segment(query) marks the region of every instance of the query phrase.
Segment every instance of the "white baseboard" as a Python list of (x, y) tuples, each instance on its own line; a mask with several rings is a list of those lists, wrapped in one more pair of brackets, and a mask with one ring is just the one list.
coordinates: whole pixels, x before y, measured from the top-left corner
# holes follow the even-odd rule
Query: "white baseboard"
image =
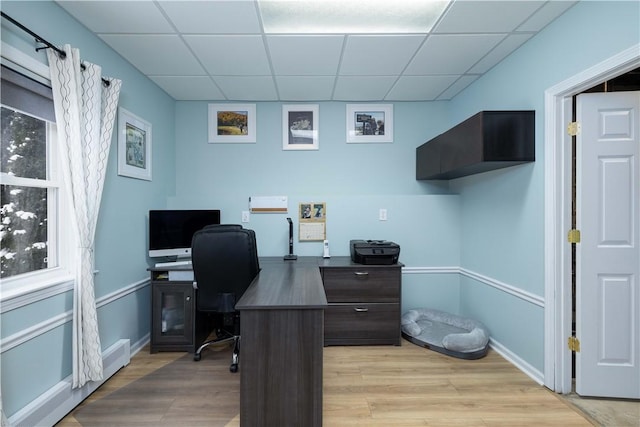
[[(9, 418), (9, 424), (16, 427), (25, 426), (53, 426), (121, 368), (129, 364), (131, 355), (130, 339), (121, 339), (103, 352), (103, 363), (104, 375), (101, 381), (87, 383), (84, 387), (77, 389), (72, 389), (72, 380), (71, 375), (60, 382)], [(139, 350), (142, 346), (139, 341), (137, 345)]]
[(544, 374), (512, 352), (507, 348), (493, 338), (490, 338), (489, 346), (504, 358), (540, 385), (544, 385)]
[(149, 333), (144, 336), (138, 341), (134, 343), (130, 346), (130, 357), (132, 357), (136, 354), (146, 345), (150, 342), (150, 333)]

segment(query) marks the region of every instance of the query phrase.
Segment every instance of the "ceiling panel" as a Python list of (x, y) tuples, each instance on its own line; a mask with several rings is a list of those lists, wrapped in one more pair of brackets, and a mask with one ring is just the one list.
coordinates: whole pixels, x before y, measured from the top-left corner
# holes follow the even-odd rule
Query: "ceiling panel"
[(266, 37), (269, 52), (275, 75), (280, 76), (288, 76), (299, 75), (308, 76), (312, 75), (323, 76), (335, 76), (340, 60), (344, 39), (343, 35), (277, 35)]
[(533, 14), (546, 2), (542, 1), (501, 1), (490, 0), (486, 1), (457, 1), (452, 4), (434, 30), (434, 33), (504, 33), (513, 31), (523, 22)]
[(262, 37), (258, 35), (195, 35), (182, 37), (210, 75), (272, 75)]
[(404, 76), (400, 78), (386, 98), (391, 101), (419, 101), (424, 100), (428, 101), (437, 99), (439, 95), (458, 79), (458, 76), (452, 75), (446, 76)]
[(172, 97), (177, 99), (183, 97), (193, 100), (203, 100), (222, 99), (224, 95), (209, 76), (149, 76), (153, 81)]
[(110, 33), (114, 34), (121, 33), (134, 34), (157, 33), (167, 33), (174, 32), (170, 22), (166, 20), (162, 12), (152, 1), (133, 1), (126, 4), (109, 1), (64, 1), (58, 3), (93, 33)]
[(515, 34), (509, 35), (485, 56), (471, 68), (468, 71), (468, 73), (482, 74), (486, 72), (527, 41), (533, 34), (525, 33), (523, 34)]
[(104, 34), (100, 37), (109, 45), (143, 73), (149, 75), (205, 75), (205, 70), (178, 35), (134, 35), (112, 34)]
[(278, 98), (273, 78), (270, 76), (219, 76), (214, 79), (227, 99), (231, 99), (241, 101), (276, 101)]
[(537, 32), (543, 29), (547, 25), (576, 3), (572, 1), (548, 1), (539, 9), (523, 24), (516, 29), (519, 31), (524, 31)]
[(480, 34), (476, 35), (457, 34), (453, 35), (431, 35), (426, 41), (406, 70), (407, 75), (431, 75), (454, 74), (464, 74), (477, 62), (486, 55), (499, 43), (504, 39), (505, 35), (501, 34)]
[(159, 1), (160, 8), (164, 11), (178, 32), (185, 34), (261, 34), (261, 28), (256, 7), (253, 1), (199, 1)]
[(472, 83), (480, 76), (478, 75), (464, 75), (457, 80), (435, 99), (442, 100), (450, 100)]
[(335, 79), (333, 76), (280, 76), (275, 78), (278, 89), (279, 99), (285, 101), (304, 101), (310, 99), (329, 99), (332, 95)]
[(425, 38), (425, 35), (368, 35), (364, 36), (358, 35), (348, 36), (340, 71), (340, 75), (400, 75), (408, 62), (413, 56)]
[(97, 0), (56, 0), (59, 5), (177, 100), (246, 101), (414, 101), (452, 98), (483, 74), (498, 64), (573, 5), (575, 1), (508, 0), (498, 1), (444, 1), (402, 0), (391, 7), (388, 0), (174, 0)]
[(394, 76), (340, 76), (337, 80), (334, 96), (334, 100), (347, 101), (373, 101), (384, 100), (386, 95), (398, 78)]

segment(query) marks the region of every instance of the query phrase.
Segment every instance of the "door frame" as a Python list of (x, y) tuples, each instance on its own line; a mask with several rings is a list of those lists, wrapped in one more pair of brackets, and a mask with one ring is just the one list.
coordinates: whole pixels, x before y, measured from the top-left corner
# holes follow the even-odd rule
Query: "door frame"
[(640, 43), (629, 48), (553, 86), (545, 91), (544, 155), (544, 186), (545, 202), (544, 239), (545, 297), (544, 320), (544, 385), (556, 392), (564, 394), (572, 392), (572, 372), (571, 353), (567, 346), (567, 339), (571, 334), (572, 329), (571, 270), (571, 247), (567, 242), (567, 234), (571, 227), (571, 139), (564, 126), (572, 119), (572, 97), (583, 91), (634, 69), (640, 66)]

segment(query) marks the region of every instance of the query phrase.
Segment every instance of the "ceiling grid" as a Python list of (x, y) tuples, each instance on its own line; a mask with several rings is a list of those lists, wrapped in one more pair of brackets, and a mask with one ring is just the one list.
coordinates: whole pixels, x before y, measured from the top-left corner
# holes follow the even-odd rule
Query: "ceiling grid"
[(125, 0), (57, 0), (57, 3), (176, 100), (305, 102), (310, 101), (387, 102), (448, 100), (496, 65), (573, 5), (575, 1), (508, 0), (500, 1), (451, 1), (397, 0), (390, 9), (388, 0), (157, 0), (151, 1)]

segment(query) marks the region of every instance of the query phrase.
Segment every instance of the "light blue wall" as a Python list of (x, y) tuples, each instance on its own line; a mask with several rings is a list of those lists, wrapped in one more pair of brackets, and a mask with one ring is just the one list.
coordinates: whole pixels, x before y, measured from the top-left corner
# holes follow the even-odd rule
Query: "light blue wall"
[[(417, 230), (426, 232), (441, 227), (440, 223), (452, 214), (449, 204), (430, 203), (428, 207), (422, 205), (425, 193), (431, 195), (427, 200), (439, 200), (438, 195), (449, 193), (447, 183), (415, 181), (415, 147), (423, 143), (429, 127), (444, 120), (445, 105), (441, 103), (395, 103), (394, 108), (394, 144), (347, 144), (345, 134), (346, 109), (343, 103), (320, 103), (319, 151), (282, 151), (281, 103), (257, 103), (257, 144), (207, 144), (207, 102), (177, 102), (176, 113), (178, 142), (176, 146), (176, 196), (169, 201), (172, 206), (221, 208), (223, 222), (240, 222), (242, 210), (248, 210), (248, 197), (286, 195), (289, 199), (289, 214), (253, 214), (249, 225), (257, 231), (261, 256), (281, 255), (287, 248), (288, 227), (285, 218), (289, 216), (296, 218), (298, 203), (308, 201), (327, 202), (327, 235), (334, 255), (347, 255), (349, 238), (397, 240), (406, 235), (403, 258), (419, 265), (432, 264), (413, 251), (422, 247)], [(321, 243), (297, 243), (296, 251), (303, 255), (321, 255)], [(378, 221), (379, 208), (388, 209), (388, 221)], [(451, 241), (457, 241), (457, 236), (449, 236)]]
[[(505, 109), (531, 109), (536, 111), (536, 163), (464, 178), (451, 182), (451, 190), (461, 195), (461, 266), (540, 297), (544, 296), (544, 90), (622, 51), (640, 43), (640, 1), (611, 2), (585, 1), (575, 6), (450, 103), (451, 118), (457, 122), (480, 110)], [(544, 307), (510, 297), (499, 296), (493, 288), (465, 277), (461, 287), (461, 311), (485, 322), (495, 338), (538, 370), (543, 371)]]
[[(248, 210), (248, 197), (287, 195), (289, 214), (252, 214), (248, 226), (256, 231), (259, 256), (281, 256), (288, 252), (288, 216), (294, 219), (294, 252), (300, 256), (321, 256), (323, 242), (299, 242), (296, 216), (299, 202), (326, 202), (327, 234), (332, 256), (348, 256), (350, 239), (379, 239), (392, 240), (401, 246), (401, 261), (409, 268), (455, 266), (460, 265), (459, 228), (460, 210), (458, 196), (450, 194), (447, 182), (415, 181), (415, 149), (424, 142), (431, 129), (443, 129), (447, 120), (447, 103), (394, 103), (394, 142), (390, 144), (346, 144), (346, 103), (319, 102), (319, 151), (282, 151), (282, 103), (257, 103), (257, 142), (253, 144), (208, 144), (207, 139), (207, 102), (178, 102), (176, 109), (176, 196), (170, 198), (169, 205), (174, 207), (221, 208), (223, 223), (240, 223), (242, 210)], [(426, 304), (445, 310), (458, 311), (459, 280), (456, 274), (422, 273), (403, 276), (403, 310)], [(380, 221), (378, 217), (380, 207), (388, 210), (388, 221)]]
[[(96, 296), (98, 300), (113, 293), (130, 287), (148, 278), (146, 252), (146, 213), (149, 209), (166, 207), (167, 194), (174, 191), (175, 102), (165, 93), (70, 16), (52, 1), (2, 1), (1, 10), (57, 46), (68, 44), (80, 49), (82, 59), (102, 66), (104, 75), (120, 78), (123, 82), (119, 105), (150, 122), (153, 128), (152, 182), (117, 176), (117, 140), (114, 132), (96, 237)], [(71, 323), (67, 322), (9, 350), (3, 349), (1, 355), (2, 395), (5, 413), (10, 416), (66, 377), (71, 374)], [(130, 339), (133, 345), (149, 335), (150, 295), (148, 286), (98, 307), (102, 348), (107, 348), (120, 339)], [(72, 308), (71, 292), (67, 292), (3, 313), (0, 317), (1, 335), (3, 339), (15, 334), (19, 335), (34, 325), (48, 325), (55, 317), (69, 313)], [(36, 52), (33, 38), (2, 19), (2, 40), (46, 64), (45, 51)]]
[[(467, 276), (447, 273), (446, 267), (459, 267), (532, 294), (543, 296), (544, 123), (543, 90), (639, 42), (639, 2), (581, 2), (451, 102), (394, 103), (395, 135), (393, 144), (345, 144), (345, 103), (320, 102), (320, 151), (282, 151), (281, 103), (257, 103), (257, 144), (207, 144), (207, 102), (175, 102), (52, 2), (2, 2), (1, 9), (57, 45), (69, 43), (81, 50), (83, 59), (103, 65), (104, 73), (124, 80), (119, 104), (153, 124), (153, 182), (117, 177), (115, 138), (112, 148), (97, 233), (96, 268), (96, 295), (100, 298), (147, 278), (146, 223), (148, 209), (168, 207), (221, 208), (223, 222), (238, 222), (250, 196), (288, 195), (291, 217), (300, 201), (322, 201), (327, 203), (327, 227), (332, 255), (347, 255), (350, 238), (395, 240), (402, 246), (401, 261), (408, 267), (403, 275), (403, 309), (428, 306), (469, 315), (486, 322), (497, 342), (535, 369), (543, 370), (543, 308)], [(536, 109), (536, 163), (442, 183), (415, 181), (415, 147), (478, 111), (493, 109)], [(70, 373), (71, 325), (67, 323), (2, 354), (2, 394), (7, 414), (12, 415)], [(147, 287), (98, 309), (103, 348), (124, 337), (137, 342), (149, 332), (149, 292)], [(68, 292), (0, 315), (2, 338), (71, 310)], [(248, 226), (256, 230), (260, 256), (282, 256), (287, 250), (286, 214), (252, 215)], [(3, 22), (1, 39), (43, 60), (44, 55), (33, 52), (33, 40)], [(298, 255), (320, 255), (321, 243), (299, 243), (296, 238), (295, 250)], [(387, 208), (389, 221), (378, 221), (378, 209)]]

